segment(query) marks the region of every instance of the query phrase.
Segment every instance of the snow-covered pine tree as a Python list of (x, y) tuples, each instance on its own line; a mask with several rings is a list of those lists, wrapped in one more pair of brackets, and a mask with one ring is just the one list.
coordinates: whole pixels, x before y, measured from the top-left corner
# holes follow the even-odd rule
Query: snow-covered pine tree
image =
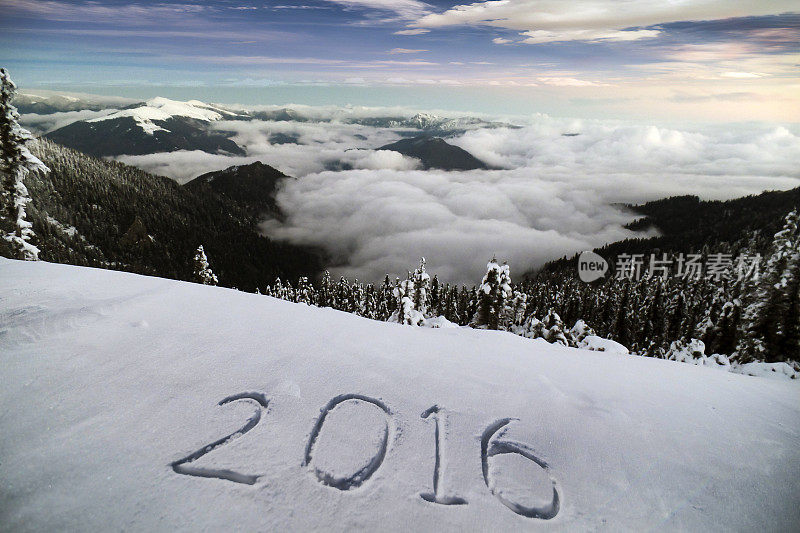
[(472, 327), (495, 330), (504, 329), (503, 318), (507, 301), (512, 295), (510, 271), (508, 264), (499, 265), (494, 257), (487, 265), (487, 271), (478, 290), (478, 300), (477, 309), (470, 324)]
[(588, 336), (593, 336), (597, 333), (582, 319), (578, 319), (575, 324), (571, 329), (570, 332), (575, 347), (580, 347), (582, 343)]
[(425, 318), (428, 314), (428, 296), (430, 284), (430, 277), (426, 272), (425, 267), (426, 261), (423, 256), (420, 260), (419, 267), (413, 273), (411, 279), (413, 282), (413, 295), (410, 295), (414, 304), (414, 308)]
[(216, 275), (212, 272), (202, 245), (197, 248), (194, 260), (194, 281), (206, 285), (217, 285), (218, 279)]
[(313, 285), (309, 281), (307, 277), (299, 277), (298, 284), (295, 294), (295, 302), (300, 303), (304, 303), (308, 305), (313, 305), (315, 300), (314, 289)]
[(32, 155), (26, 146), (27, 142), (33, 138), (29, 132), (18, 125), (19, 115), (12, 102), (16, 92), (16, 86), (10, 77), (6, 69), (0, 68), (0, 174), (2, 178), (0, 186), (0, 230), (3, 238), (10, 246), (12, 254), (18, 259), (37, 260), (40, 250), (30, 242), (35, 236), (31, 224), (26, 218), (26, 206), (31, 200), (23, 180), (31, 173), (38, 172), (46, 173), (50, 171), (39, 159)]
[(377, 319), (379, 312), (378, 310), (379, 306), (374, 285), (370, 283), (365, 287), (364, 295), (363, 316), (370, 319)]
[(274, 286), (271, 291), (273, 292), (272, 296), (279, 299), (285, 299), (285, 289), (281, 279), (277, 277)]
[(333, 307), (333, 286), (329, 271), (325, 270), (320, 284), (320, 288), (317, 294), (317, 306), (322, 307)]
[(355, 314), (359, 316), (366, 316), (365, 313), (366, 307), (364, 286), (355, 279), (351, 287), (350, 305), (347, 311)]
[(336, 309), (349, 312), (351, 308), (351, 292), (349, 282), (341, 275), (339, 280), (334, 287), (334, 300), (333, 307)]
[(521, 291), (513, 290), (513, 296), (505, 307), (503, 321), (507, 328), (518, 327), (522, 326), (524, 324), (527, 307), (527, 294)]
[(410, 271), (406, 280), (398, 283), (394, 289), (393, 293), (396, 303), (396, 308), (388, 321), (402, 324), (418, 326), (424, 322), (424, 317), (415, 307), (414, 301), (416, 290), (416, 285)]
[(545, 338), (547, 331), (543, 323), (532, 314), (530, 314), (526, 319), (522, 326), (515, 331), (514, 333), (523, 337), (532, 339), (541, 338)]
[(387, 273), (380, 288), (379, 295), (379, 318), (386, 321), (395, 309), (395, 303), (393, 293), (393, 289), (400, 281), (396, 281), (394, 285), (391, 282), (388, 274)]
[(565, 346), (575, 345), (575, 341), (571, 339), (571, 333), (565, 326), (559, 315), (551, 308), (543, 320), (543, 324), (545, 329), (544, 337), (550, 344), (561, 344)]
[(741, 364), (755, 360), (763, 360), (767, 362), (777, 362), (796, 357), (800, 352), (800, 215), (796, 208), (786, 216), (783, 228), (774, 236), (772, 250), (759, 282), (751, 284), (745, 298), (745, 304), (737, 348), (736, 358)]

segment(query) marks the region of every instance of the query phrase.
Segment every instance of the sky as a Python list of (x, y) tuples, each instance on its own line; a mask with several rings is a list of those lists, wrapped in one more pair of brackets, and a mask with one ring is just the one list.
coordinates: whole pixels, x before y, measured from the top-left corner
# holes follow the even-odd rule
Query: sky
[(394, 105), (506, 114), (550, 113), (559, 116), (660, 120), (800, 122), (800, 7), (795, 0), (657, 0), (497, 0), (464, 4), (443, 0), (337, 0), (277, 1), (220, 0), (197, 3), (125, 1), (0, 0), (0, 60), (21, 87), (146, 97), (198, 98), (228, 103), (269, 104), (273, 103)]

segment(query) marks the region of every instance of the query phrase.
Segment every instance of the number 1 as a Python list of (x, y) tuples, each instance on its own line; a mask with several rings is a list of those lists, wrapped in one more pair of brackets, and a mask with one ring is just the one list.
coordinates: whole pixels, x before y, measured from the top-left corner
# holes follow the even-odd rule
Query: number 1
[(441, 464), (443, 443), (443, 439), (440, 434), (440, 414), (442, 411), (438, 406), (434, 405), (421, 414), (421, 418), (426, 419), (433, 417), (435, 424), (435, 459), (433, 481), (433, 493), (421, 493), (420, 496), (425, 500), (432, 503), (446, 505), (458, 505), (467, 504), (466, 500), (457, 496), (442, 496), (439, 491), (443, 475)]

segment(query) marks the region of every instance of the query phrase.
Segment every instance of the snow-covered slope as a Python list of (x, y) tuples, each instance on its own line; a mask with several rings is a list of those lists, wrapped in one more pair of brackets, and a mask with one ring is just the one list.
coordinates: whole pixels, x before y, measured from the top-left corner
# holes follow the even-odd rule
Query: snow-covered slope
[(88, 120), (89, 123), (106, 121), (130, 116), (146, 133), (151, 134), (157, 131), (169, 131), (156, 124), (157, 121), (166, 121), (177, 117), (188, 118), (207, 122), (220, 120), (224, 117), (231, 117), (235, 114), (196, 100), (192, 100), (185, 102), (172, 100), (161, 97), (157, 97), (146, 101), (143, 105), (133, 108), (120, 110), (112, 114)]
[(458, 329), (425, 329), (375, 322), (327, 309), (317, 309), (230, 290), (101, 270), (0, 259), (0, 529), (8, 531), (339, 530), (594, 530), (793, 530), (800, 521), (800, 390), (797, 384), (736, 375), (668, 361), (563, 348), (503, 333)]

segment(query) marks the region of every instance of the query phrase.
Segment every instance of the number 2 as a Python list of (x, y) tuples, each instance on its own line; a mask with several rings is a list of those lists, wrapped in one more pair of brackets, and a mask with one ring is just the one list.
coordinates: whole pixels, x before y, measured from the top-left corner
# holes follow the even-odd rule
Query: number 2
[(256, 409), (245, 425), (238, 430), (197, 450), (189, 455), (170, 464), (175, 473), (199, 477), (223, 479), (238, 483), (253, 485), (260, 476), (240, 473), (225, 469), (202, 468), (190, 466), (190, 464), (216, 449), (242, 436), (251, 430), (260, 422), (262, 410), (267, 408), (269, 401), (262, 393), (250, 393), (246, 392), (228, 396), (217, 404), (221, 406), (234, 401), (247, 400), (256, 404)]

